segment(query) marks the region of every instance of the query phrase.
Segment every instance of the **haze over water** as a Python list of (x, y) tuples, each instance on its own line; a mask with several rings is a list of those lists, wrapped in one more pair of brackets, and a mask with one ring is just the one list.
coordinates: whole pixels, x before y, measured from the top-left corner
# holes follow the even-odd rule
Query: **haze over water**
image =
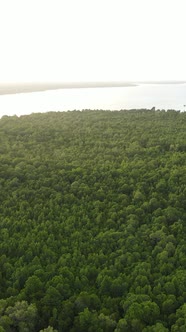
[(47, 91), (2, 95), (0, 95), (0, 116), (7, 115), (16, 115), (18, 116), (28, 114), (41, 112), (77, 110), (88, 109), (119, 110), (124, 109), (138, 109), (145, 108), (150, 109), (154, 107), (157, 109), (173, 109), (183, 111), (186, 103), (186, 84), (141, 84), (137, 86), (90, 88), (82, 88), (62, 89)]

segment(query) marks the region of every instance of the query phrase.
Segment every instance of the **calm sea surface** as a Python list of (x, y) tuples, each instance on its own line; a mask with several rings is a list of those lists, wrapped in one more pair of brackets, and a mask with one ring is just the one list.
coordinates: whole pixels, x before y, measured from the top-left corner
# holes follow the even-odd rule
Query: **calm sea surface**
[(0, 95), (0, 116), (7, 115), (21, 115), (39, 112), (75, 110), (90, 109), (116, 110), (138, 108), (146, 108), (151, 109), (152, 107), (156, 107), (156, 109), (173, 109), (182, 111), (186, 110), (186, 89), (186, 84), (142, 84), (135, 87), (94, 88), (70, 89), (53, 90), (42, 92), (23, 93), (11, 95)]

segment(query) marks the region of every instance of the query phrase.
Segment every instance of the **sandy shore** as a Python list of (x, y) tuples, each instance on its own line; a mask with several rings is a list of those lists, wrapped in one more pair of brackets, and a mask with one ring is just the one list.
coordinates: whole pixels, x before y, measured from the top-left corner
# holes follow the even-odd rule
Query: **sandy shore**
[(120, 81), (114, 81), (106, 82), (102, 81), (104, 82), (63, 82), (59, 83), (59, 82), (55, 83), (55, 82), (51, 83), (43, 82), (37, 83), (39, 82), (11, 83), (5, 83), (7, 84), (0, 83), (0, 95), (13, 94), (22, 93), (35, 92), (53, 90), (62, 89), (81, 88), (85, 88), (118, 87), (134, 87), (141, 84), (185, 84), (186, 82), (186, 81), (138, 81), (134, 82)]
[(68, 83), (65, 82), (61, 83), (15, 83), (5, 84), (1, 83), (0, 86), (0, 95), (11, 94), (23, 93), (34, 92), (62, 89), (81, 88), (88, 88), (109, 87), (130, 87), (135, 86), (138, 84), (131, 82), (66, 82)]

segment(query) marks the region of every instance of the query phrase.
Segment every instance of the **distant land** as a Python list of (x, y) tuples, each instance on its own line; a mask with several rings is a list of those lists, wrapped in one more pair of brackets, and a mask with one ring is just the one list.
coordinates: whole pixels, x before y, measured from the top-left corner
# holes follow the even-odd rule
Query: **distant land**
[(36, 92), (61, 89), (81, 88), (85, 88), (118, 87), (134, 87), (141, 84), (185, 84), (186, 82), (186, 81), (177, 81), (173, 80), (171, 81), (166, 80), (162, 81), (116, 81), (82, 82), (63, 82), (59, 83), (59, 82), (55, 83), (55, 82), (50, 83), (42, 82), (38, 83), (38, 82), (13, 83), (0, 83), (0, 95), (13, 94), (21, 93)]

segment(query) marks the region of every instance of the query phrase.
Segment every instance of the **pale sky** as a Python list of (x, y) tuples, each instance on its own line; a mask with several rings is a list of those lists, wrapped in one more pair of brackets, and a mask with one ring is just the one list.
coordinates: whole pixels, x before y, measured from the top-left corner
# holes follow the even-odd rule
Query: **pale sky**
[(0, 0), (0, 83), (9, 82), (22, 82), (87, 81), (170, 80), (186, 80), (186, 0)]

